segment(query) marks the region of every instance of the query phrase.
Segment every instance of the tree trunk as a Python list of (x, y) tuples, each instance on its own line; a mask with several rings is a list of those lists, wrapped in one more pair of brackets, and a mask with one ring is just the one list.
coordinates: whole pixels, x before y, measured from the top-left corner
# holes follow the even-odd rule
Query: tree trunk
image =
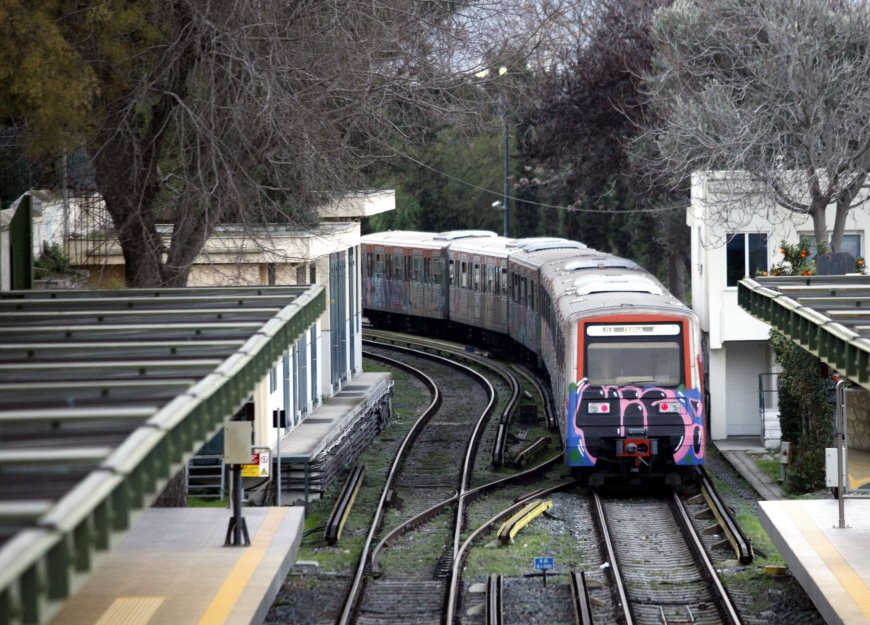
[[(94, 161), (97, 183), (112, 219), (114, 230), (122, 249), (125, 265), (125, 279), (128, 287), (152, 287), (163, 286), (162, 267), (163, 244), (155, 226), (153, 206), (159, 191), (159, 183), (157, 177), (157, 158), (159, 138), (144, 146), (133, 131), (120, 132), (109, 122), (104, 125), (99, 136), (100, 142), (96, 151)], [(118, 176), (117, 171), (131, 172), (128, 178)]]
[(827, 252), (831, 251), (827, 233), (826, 214), (827, 203), (822, 200), (817, 198), (813, 198), (809, 211), (813, 221), (813, 227), (817, 253)]

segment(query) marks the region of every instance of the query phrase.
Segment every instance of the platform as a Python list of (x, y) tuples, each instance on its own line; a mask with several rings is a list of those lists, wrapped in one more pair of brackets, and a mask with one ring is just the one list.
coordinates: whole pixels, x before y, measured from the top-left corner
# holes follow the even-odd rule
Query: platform
[(327, 450), (390, 391), (393, 377), (388, 373), (363, 372), (350, 383), (345, 386), (334, 396), (326, 400), (316, 411), (287, 434), (281, 442), (280, 454), (281, 458), (306, 458), (310, 461)]
[[(759, 493), (760, 519), (762, 525), (788, 566), (791, 573), (805, 590), (828, 625), (867, 625), (870, 621), (870, 498), (846, 498), (844, 510), (846, 528), (840, 529), (838, 500), (831, 499), (783, 500), (780, 485), (759, 469), (752, 456), (765, 451), (757, 437), (733, 437), (712, 442), (716, 448)], [(848, 467), (850, 483), (855, 486), (870, 473), (870, 453), (850, 449)]]
[(870, 499), (845, 499), (845, 528), (839, 528), (838, 502), (832, 499), (824, 500), (785, 500), (760, 502), (760, 522), (786, 561), (792, 574), (809, 595), (828, 625), (865, 625), (870, 622)]
[[(303, 532), (305, 507), (245, 507), (243, 514), (251, 541), (249, 547), (224, 547), (231, 511), (226, 508), (153, 508), (146, 510), (117, 546), (102, 557), (95, 571), (76, 594), (49, 621), (49, 625), (261, 625), (295, 559)], [(359, 447), (358, 432), (372, 427), (367, 422), (379, 418), (378, 411), (388, 412), (392, 377), (386, 373), (362, 373), (288, 434), (281, 443), (281, 458), (302, 462), (323, 474), (324, 456), (330, 459), (325, 463), (339, 465), (342, 458), (353, 456), (345, 447)]]
[(251, 541), (250, 547), (223, 547), (231, 511), (221, 508), (153, 508), (146, 511), (117, 547), (107, 554), (80, 591), (65, 603), (51, 621), (51, 625), (260, 625), (295, 559), (303, 529), (303, 509), (287, 508), (245, 508), (244, 516)]

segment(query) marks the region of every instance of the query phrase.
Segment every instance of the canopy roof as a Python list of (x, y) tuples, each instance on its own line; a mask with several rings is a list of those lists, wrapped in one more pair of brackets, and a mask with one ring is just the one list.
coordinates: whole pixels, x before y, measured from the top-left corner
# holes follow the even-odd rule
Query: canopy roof
[(238, 412), (259, 382), (294, 341), (314, 323), (326, 307), (322, 286), (141, 289), (109, 291), (0, 291), (0, 623), (43, 623), (75, 589), (80, 577), (89, 573), (99, 552), (109, 549), (117, 535), (129, 528), (135, 513), (147, 507), (187, 458)]
[(870, 285), (870, 276), (859, 275), (762, 277), (741, 280), (738, 286), (738, 304), (755, 317), (765, 322), (851, 380), (865, 388), (870, 389)]

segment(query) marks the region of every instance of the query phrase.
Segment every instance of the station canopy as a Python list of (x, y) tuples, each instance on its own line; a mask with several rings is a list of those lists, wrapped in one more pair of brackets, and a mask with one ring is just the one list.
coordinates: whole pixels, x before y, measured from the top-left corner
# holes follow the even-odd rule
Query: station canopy
[(870, 276), (858, 275), (840, 275), (836, 276), (802, 276), (746, 278), (738, 283), (738, 301), (740, 306), (755, 317), (763, 321), (861, 387), (870, 390)]
[(184, 462), (247, 402), (253, 390), (292, 343), (314, 324), (325, 308), (324, 287), (313, 286), (0, 292), (0, 623), (44, 623), (93, 568), (95, 558), (128, 528), (138, 512), (149, 506)]

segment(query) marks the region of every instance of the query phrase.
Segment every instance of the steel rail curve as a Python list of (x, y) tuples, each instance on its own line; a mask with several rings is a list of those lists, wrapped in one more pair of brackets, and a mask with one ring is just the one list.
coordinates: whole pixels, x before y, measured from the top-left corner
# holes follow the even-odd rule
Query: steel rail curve
[(373, 354), (367, 354), (367, 357), (376, 359), (411, 373), (419, 378), (429, 390), (433, 397), (432, 401), (410, 430), (403, 440), (391, 466), (368, 533), (361, 553), (359, 562), (345, 600), (341, 615), (337, 621), (337, 625), (348, 625), (359, 600), (365, 576), (365, 569), (368, 564), (369, 552), (376, 533), (379, 529), (382, 522), (388, 496), (406, 451), (413, 443), (422, 428), (440, 406), (442, 399), (436, 384), (431, 378), (413, 367), (402, 362)]
[[(430, 378), (418, 370), (397, 360), (369, 352), (365, 355), (410, 372), (424, 380), (427, 386), (436, 398), (414, 425), (403, 441), (392, 464), (379, 501), (372, 524), (363, 547), (353, 581), (351, 582), (342, 612), (337, 621), (337, 625), (348, 625), (358, 606), (364, 584), (366, 567), (370, 565), (371, 546), (375, 535), (380, 528), (387, 503), (387, 498), (406, 454), (421, 430), (441, 404), (441, 397), (436, 385)], [(454, 561), (461, 530), (461, 522), (464, 515), (463, 495), (467, 488), (469, 472), (473, 467), (473, 457), (486, 421), (495, 402), (495, 390), (482, 374), (467, 366), (445, 357), (395, 345), (380, 345), (383, 347), (428, 358), (464, 372), (484, 387), (490, 399), (477, 422), (466, 447), (465, 457), (459, 479), (456, 520), (452, 551)], [(372, 343), (364, 340), (364, 344)]]
[(607, 554), (607, 562), (609, 562), (609, 570), (622, 608), (625, 621), (624, 625), (634, 625), (634, 619), (621, 571), (619, 565), (611, 536), (607, 526), (607, 522), (600, 496), (596, 490), (592, 490), (591, 495), (595, 512), (594, 517), (598, 524)]

